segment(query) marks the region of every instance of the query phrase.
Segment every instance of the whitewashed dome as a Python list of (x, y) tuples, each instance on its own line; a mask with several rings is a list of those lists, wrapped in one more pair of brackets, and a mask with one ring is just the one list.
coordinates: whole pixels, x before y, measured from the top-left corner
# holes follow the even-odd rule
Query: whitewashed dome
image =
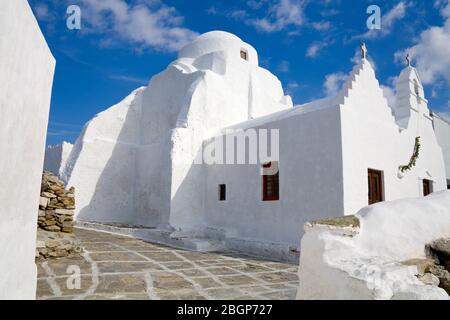
[(247, 54), (247, 59), (251, 64), (258, 65), (258, 55), (256, 50), (250, 45), (241, 40), (241, 39), (232, 33), (221, 31), (211, 31), (198, 36), (193, 42), (185, 46), (179, 51), (178, 58), (190, 58), (195, 59), (209, 53), (221, 51), (226, 53), (228, 56), (240, 58), (241, 51), (244, 50)]

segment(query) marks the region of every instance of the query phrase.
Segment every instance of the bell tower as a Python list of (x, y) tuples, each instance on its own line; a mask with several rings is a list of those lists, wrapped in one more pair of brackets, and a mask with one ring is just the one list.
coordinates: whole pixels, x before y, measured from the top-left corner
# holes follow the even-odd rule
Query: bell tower
[(421, 113), (426, 113), (429, 117), (428, 102), (425, 98), (424, 91), (418, 72), (411, 64), (409, 53), (406, 57), (407, 68), (403, 69), (398, 79), (396, 88), (397, 90), (395, 111), (395, 116), (398, 123), (405, 127), (407, 126), (408, 121), (411, 116), (412, 112)]

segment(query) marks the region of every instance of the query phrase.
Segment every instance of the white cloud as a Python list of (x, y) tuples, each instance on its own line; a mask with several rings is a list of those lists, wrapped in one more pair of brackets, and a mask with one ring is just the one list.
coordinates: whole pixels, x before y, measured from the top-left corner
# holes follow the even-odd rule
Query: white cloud
[(325, 77), (324, 88), (324, 93), (328, 96), (334, 96), (339, 92), (342, 87), (343, 84), (346, 80), (348, 76), (345, 73), (339, 72), (335, 73), (329, 74)]
[(101, 34), (107, 37), (107, 41), (116, 37), (122, 40), (141, 45), (143, 47), (164, 51), (176, 51), (197, 36), (197, 33), (182, 27), (183, 17), (179, 16), (174, 8), (160, 4), (155, 1), (142, 1), (134, 5), (132, 5), (123, 0), (105, 0), (101, 1), (93, 0), (82, 0), (83, 27), (85, 32)]
[(49, 11), (48, 5), (44, 3), (38, 3), (33, 7), (36, 16), (38, 20), (48, 21), (52, 17)]
[(400, 20), (405, 17), (407, 9), (409, 5), (406, 2), (402, 1), (399, 3), (389, 11), (385, 14), (381, 13), (381, 29), (374, 29), (370, 30), (363, 34), (353, 37), (352, 40), (357, 39), (371, 39), (380, 38), (388, 35), (392, 31), (396, 21)]
[(212, 15), (216, 15), (218, 13), (218, 9), (217, 11), (216, 7), (212, 6), (210, 7), (206, 10), (207, 14)]
[(394, 89), (392, 87), (388, 86), (380, 85), (380, 86), (383, 91), (383, 93), (388, 102), (388, 104), (391, 108), (395, 108), (396, 102), (396, 93)]
[(321, 16), (326, 17), (330, 17), (335, 16), (340, 14), (340, 11), (336, 9), (325, 9), (320, 12)]
[(404, 3), (403, 1), (399, 3), (385, 15), (383, 16), (382, 21), (382, 29), (384, 28), (391, 29), (395, 22), (405, 17), (406, 10), (408, 6), (405, 2)]
[(287, 86), (290, 89), (297, 89), (301, 86), (300, 85), (298, 82), (294, 81), (290, 81)]
[(281, 72), (284, 72), (285, 73), (289, 71), (290, 67), (290, 65), (288, 61), (283, 60), (283, 62), (282, 60), (280, 64), (279, 64), (277, 69)]
[(383, 91), (383, 93), (386, 98), (388, 102), (388, 105), (393, 109), (395, 108), (396, 104), (396, 87), (398, 79), (398, 76), (392, 76), (387, 79), (387, 85), (380, 85), (380, 86)]
[(285, 90), (288, 95), (292, 95), (300, 88), (300, 84), (296, 81), (291, 81), (287, 83), (286, 90)]
[(247, 12), (244, 10), (235, 10), (231, 12), (231, 17), (238, 19), (240, 19), (244, 18), (248, 16)]
[(128, 82), (135, 83), (139, 84), (144, 85), (148, 83), (148, 79), (136, 77), (125, 75), (116, 74), (113, 74), (109, 75), (109, 78), (113, 80), (116, 80)]
[(267, 0), (248, 0), (247, 3), (248, 6), (253, 9), (256, 10), (261, 8)]
[(447, 107), (446, 111), (441, 111), (437, 112), (438, 115), (450, 123), (450, 100), (448, 103), (448, 109)]
[(289, 26), (297, 27), (302, 25), (305, 21), (304, 12), (304, 5), (305, 5), (303, 0), (277, 0), (276, 2), (270, 5), (266, 16), (262, 18), (252, 19), (247, 22), (254, 26), (260, 31), (269, 33), (282, 30)]
[(308, 48), (306, 52), (306, 57), (313, 58), (317, 57), (320, 51), (327, 46), (327, 43), (325, 42), (313, 42)]
[(405, 50), (399, 51), (395, 55), (397, 61), (404, 61), (404, 57), (408, 52), (413, 59), (416, 66), (420, 73), (422, 82), (425, 84), (430, 84), (441, 78), (446, 79), (450, 85), (450, 1), (446, 0), (446, 6), (441, 9), (441, 14), (445, 21), (442, 27), (432, 26), (421, 33), (415, 45)]
[(321, 21), (323, 22), (315, 22), (311, 23), (311, 25), (315, 30), (320, 31), (325, 31), (329, 30), (332, 26), (330, 22), (326, 21)]

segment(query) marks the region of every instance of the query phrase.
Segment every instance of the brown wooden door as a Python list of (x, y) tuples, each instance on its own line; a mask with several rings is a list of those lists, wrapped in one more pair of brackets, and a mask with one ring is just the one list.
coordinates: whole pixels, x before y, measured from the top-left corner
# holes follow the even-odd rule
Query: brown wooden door
[(369, 169), (368, 172), (368, 191), (369, 205), (383, 201), (383, 189), (382, 176), (382, 172), (377, 170)]
[(432, 193), (432, 187), (431, 183), (433, 183), (429, 180), (425, 179), (423, 179), (423, 195), (426, 196)]

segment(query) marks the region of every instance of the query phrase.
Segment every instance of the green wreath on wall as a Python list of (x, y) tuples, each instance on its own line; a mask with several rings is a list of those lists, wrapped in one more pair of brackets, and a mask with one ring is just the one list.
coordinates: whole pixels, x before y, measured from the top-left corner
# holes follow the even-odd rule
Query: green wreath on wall
[(416, 164), (416, 162), (419, 156), (421, 144), (420, 143), (420, 136), (419, 136), (415, 138), (415, 142), (414, 151), (412, 156), (408, 164), (400, 166), (399, 169), (402, 173), (404, 173), (411, 170)]

